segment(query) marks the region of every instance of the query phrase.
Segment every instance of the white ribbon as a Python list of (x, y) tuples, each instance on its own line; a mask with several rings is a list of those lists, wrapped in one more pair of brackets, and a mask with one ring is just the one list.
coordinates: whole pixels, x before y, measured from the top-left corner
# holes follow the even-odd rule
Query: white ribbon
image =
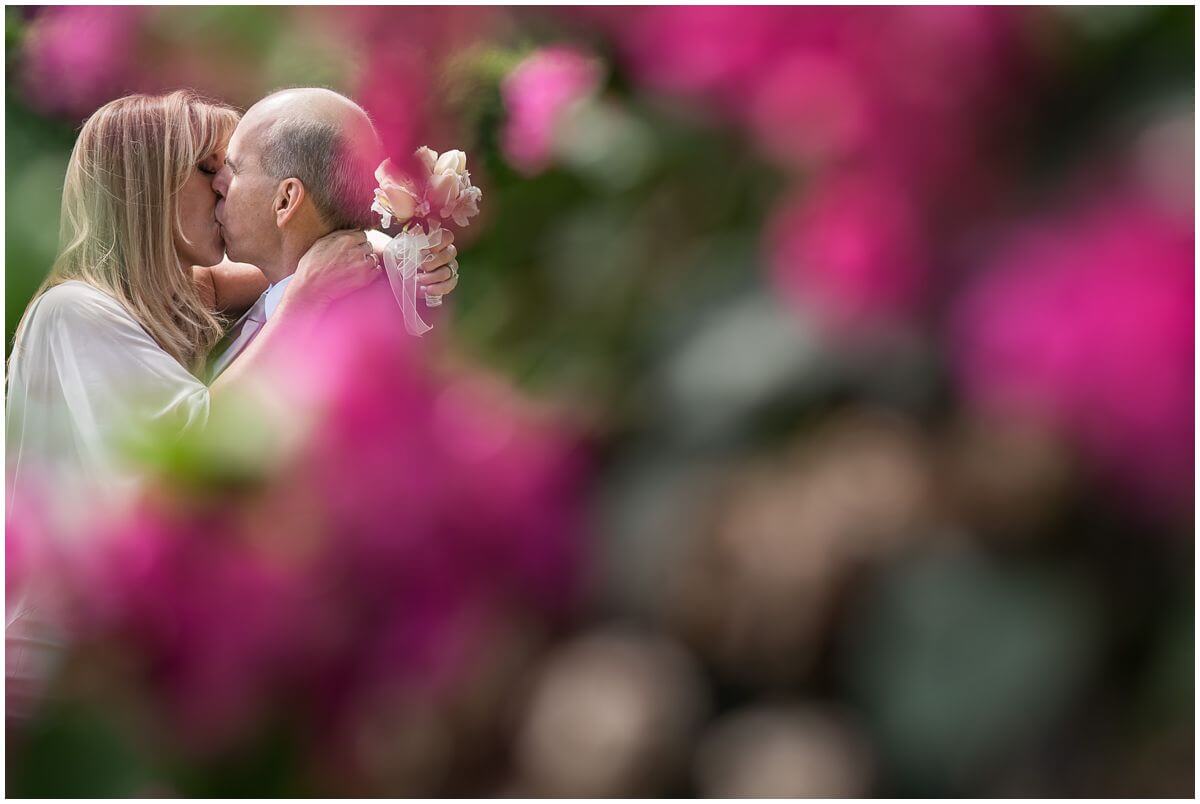
[[(442, 243), (442, 231), (437, 222), (433, 221), (427, 234), (417, 227), (403, 231), (389, 242), (383, 250), (384, 268), (394, 295), (401, 307), (407, 331), (412, 335), (420, 336), (432, 329), (420, 316), (417, 310), (417, 276), (419, 268), (423, 261), (422, 251), (436, 248)], [(424, 259), (433, 259), (431, 254)]]

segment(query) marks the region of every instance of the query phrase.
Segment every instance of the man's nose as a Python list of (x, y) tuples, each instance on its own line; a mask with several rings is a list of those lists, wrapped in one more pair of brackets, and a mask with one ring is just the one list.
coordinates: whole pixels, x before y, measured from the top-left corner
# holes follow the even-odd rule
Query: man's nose
[(228, 184), (226, 174), (228, 168), (223, 168), (217, 172), (212, 181), (212, 187), (218, 198), (224, 198)]

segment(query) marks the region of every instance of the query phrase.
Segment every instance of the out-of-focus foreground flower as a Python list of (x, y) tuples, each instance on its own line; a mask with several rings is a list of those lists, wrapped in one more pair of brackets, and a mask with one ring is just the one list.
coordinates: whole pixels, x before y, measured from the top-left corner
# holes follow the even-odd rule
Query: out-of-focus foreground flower
[[(169, 483), (95, 536), (96, 549), (72, 551), (64, 610), (78, 642), (95, 646), (94, 666), (75, 669), (99, 676), (115, 657), (114, 679), (141, 687), (156, 703), (145, 727), (161, 736), (165, 756), (224, 757), (266, 737), (272, 728), (287, 727), (315, 762), (313, 784), (337, 789), (389, 790), (393, 779), (378, 776), (367, 751), (406, 728), (404, 719), (375, 724), (366, 743), (354, 736), (378, 708), (395, 699), (454, 702), (491, 673), (507, 631), (527, 621), (521, 640), (533, 646), (577, 606), (582, 526), (580, 503), (589, 465), (581, 442), (568, 425), (533, 409), (497, 378), (464, 369), (435, 377), (396, 325), (394, 310), (383, 293), (348, 307), (322, 325), (322, 344), (296, 344), (296, 358), (283, 358), (273, 391), (292, 400), (294, 414), (317, 410), (311, 431), (271, 473), (247, 485), (220, 484), (222, 455), (208, 453), (214, 480), (198, 488)], [(497, 712), (484, 710), (465, 726), (484, 729)], [(248, 425), (237, 418), (212, 424), (236, 429)], [(211, 429), (201, 438), (220, 443), (222, 436)]]

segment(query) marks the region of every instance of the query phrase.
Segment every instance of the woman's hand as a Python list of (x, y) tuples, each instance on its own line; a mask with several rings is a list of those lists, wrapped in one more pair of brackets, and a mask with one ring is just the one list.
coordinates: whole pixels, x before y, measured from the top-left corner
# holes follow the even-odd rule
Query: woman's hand
[(337, 230), (316, 241), (300, 260), (295, 276), (284, 294), (294, 301), (321, 307), (366, 287), (379, 276), (380, 261), (363, 230)]
[(458, 264), (456, 258), (457, 250), (453, 243), (453, 234), (450, 230), (442, 229), (442, 242), (440, 246), (425, 253), (424, 260), (418, 278), (418, 286), (425, 294), (442, 296), (453, 291), (458, 283)]
[[(447, 229), (442, 229), (442, 242), (437, 248), (423, 251), (423, 262), (418, 271), (418, 289), (429, 295), (444, 295), (453, 291), (458, 283), (458, 264), (456, 259), (457, 249), (453, 244), (453, 233)], [(367, 232), (367, 237), (381, 261), (383, 251), (392, 239), (382, 232), (372, 230)]]

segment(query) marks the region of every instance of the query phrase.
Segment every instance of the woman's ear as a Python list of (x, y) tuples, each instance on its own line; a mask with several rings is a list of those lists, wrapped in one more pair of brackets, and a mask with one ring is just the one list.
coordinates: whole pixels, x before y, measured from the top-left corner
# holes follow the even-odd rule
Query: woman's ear
[(276, 217), (276, 224), (278, 228), (282, 228), (297, 214), (301, 204), (308, 196), (302, 183), (297, 178), (289, 178), (282, 181), (278, 186), (273, 205), (273, 210)]

